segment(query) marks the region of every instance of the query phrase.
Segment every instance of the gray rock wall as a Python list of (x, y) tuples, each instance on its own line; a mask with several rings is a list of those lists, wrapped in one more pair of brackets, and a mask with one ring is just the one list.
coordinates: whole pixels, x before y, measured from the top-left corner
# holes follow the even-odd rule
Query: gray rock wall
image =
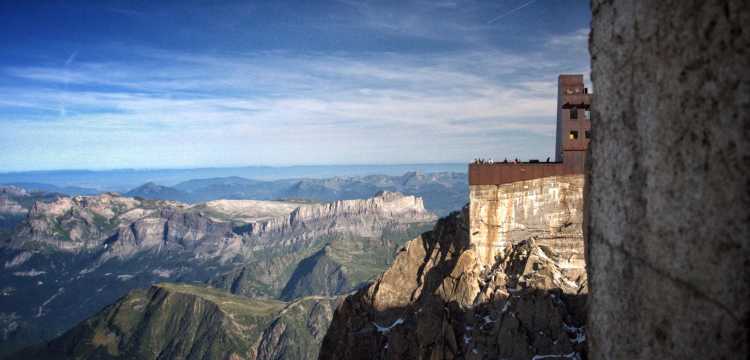
[(587, 223), (587, 262), (590, 285), (589, 342), (592, 359), (648, 358), (748, 358), (750, 315), (750, 108), (750, 3), (746, 0), (710, 1), (615, 1), (593, 0), (590, 45), (594, 94)]
[(574, 277), (585, 270), (582, 226), (584, 177), (580, 175), (554, 176), (499, 185), (470, 185), (470, 241), (476, 248), (477, 257), (483, 266), (491, 266), (496, 262), (495, 257), (510, 250), (510, 246), (533, 237), (538, 244), (552, 248), (564, 257), (559, 264), (574, 274), (568, 274)]

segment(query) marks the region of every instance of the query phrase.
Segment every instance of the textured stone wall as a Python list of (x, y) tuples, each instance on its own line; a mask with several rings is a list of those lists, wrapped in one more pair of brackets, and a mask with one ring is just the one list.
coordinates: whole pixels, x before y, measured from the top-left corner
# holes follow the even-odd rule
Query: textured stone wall
[(488, 266), (495, 263), (495, 256), (508, 250), (508, 246), (535, 236), (537, 244), (550, 247), (563, 256), (564, 261), (559, 265), (565, 269), (582, 271), (584, 267), (582, 222), (583, 216), (583, 174), (582, 175), (556, 176), (501, 185), (470, 185), (470, 239), (476, 250), (480, 263)]
[(588, 331), (591, 357), (597, 359), (653, 358), (730, 359), (748, 358), (750, 295), (750, 54), (750, 3), (746, 0), (710, 1), (698, 0), (631, 1), (593, 0), (590, 46), (594, 92), (587, 225), (587, 263), (590, 283)]

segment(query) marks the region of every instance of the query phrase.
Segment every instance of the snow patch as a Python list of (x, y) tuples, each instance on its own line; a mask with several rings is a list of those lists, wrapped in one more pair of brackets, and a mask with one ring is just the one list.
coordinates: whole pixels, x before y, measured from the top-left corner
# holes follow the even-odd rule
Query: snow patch
[(376, 327), (377, 331), (383, 334), (387, 333), (393, 328), (396, 326), (404, 323), (404, 319), (400, 318), (393, 322), (390, 326), (384, 327), (386, 326), (381, 326), (374, 322), (373, 321), (373, 325)]
[(9, 268), (20, 266), (32, 257), (33, 253), (29, 252), (23, 252), (17, 255), (10, 261), (5, 262), (4, 266), (6, 269)]
[(98, 266), (93, 266), (93, 267), (82, 269), (83, 270), (79, 271), (79, 275), (84, 275), (95, 271), (97, 267)]
[(531, 359), (533, 360), (537, 360), (550, 358), (565, 359), (570, 359), (581, 360), (581, 359), (580, 355), (576, 352), (571, 352), (573, 353), (565, 354), (560, 354), (540, 355), (536, 355)]
[(151, 273), (155, 275), (164, 278), (168, 278), (172, 276), (174, 272), (174, 270), (162, 269), (154, 269)]
[(0, 290), (0, 296), (11, 296), (16, 290), (14, 287), (10, 286), (6, 286)]
[(585, 330), (581, 327), (577, 327), (568, 325), (564, 323), (563, 324), (563, 328), (568, 334), (576, 336), (573, 338), (569, 340), (572, 342), (578, 344), (580, 344), (586, 341), (586, 337)]
[(36, 313), (35, 317), (38, 318), (44, 315), (44, 308), (53, 300), (64, 292), (64, 288), (60, 287), (57, 292), (41, 304), (38, 308), (37, 315)]
[(26, 271), (14, 272), (13, 274), (14, 276), (25, 277), (35, 277), (41, 275), (46, 274), (46, 271), (38, 271), (34, 269), (30, 269), (32, 270)]
[(507, 301), (506, 301), (502, 309), (501, 308), (501, 313), (505, 313), (509, 308), (510, 304), (510, 300), (509, 300)]
[(578, 288), (579, 286), (578, 284), (570, 280), (566, 277), (565, 276), (558, 273), (559, 272), (554, 272), (553, 275), (554, 279), (553, 279), (556, 283), (565, 285), (572, 288)]

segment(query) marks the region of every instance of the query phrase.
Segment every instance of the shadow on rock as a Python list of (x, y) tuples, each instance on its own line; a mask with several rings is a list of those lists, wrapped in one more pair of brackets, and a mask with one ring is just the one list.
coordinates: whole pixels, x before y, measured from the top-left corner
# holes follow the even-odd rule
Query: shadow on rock
[(584, 272), (567, 272), (554, 249), (539, 245), (531, 238), (513, 245), (496, 257), (493, 266), (484, 266), (478, 261), (474, 247), (469, 243), (465, 210), (441, 219), (433, 230), (407, 243), (390, 268), (373, 283), (350, 296), (338, 307), (321, 349), (320, 359), (495, 359), (586, 358), (585, 312), (587, 288), (585, 274), (572, 279), (568, 276)]

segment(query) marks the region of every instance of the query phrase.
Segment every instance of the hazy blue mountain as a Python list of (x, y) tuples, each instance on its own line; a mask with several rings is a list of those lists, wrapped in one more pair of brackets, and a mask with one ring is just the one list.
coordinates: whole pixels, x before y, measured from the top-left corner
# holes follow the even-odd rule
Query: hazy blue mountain
[(13, 183), (7, 183), (2, 185), (9, 186), (14, 186), (22, 188), (30, 192), (38, 192), (57, 193), (71, 196), (82, 195), (94, 195), (100, 192), (99, 190), (92, 188), (73, 186), (58, 186), (46, 183), (30, 182), (15, 182)]
[(465, 173), (468, 165), (462, 164), (417, 164), (395, 165), (327, 165), (275, 167), (267, 166), (258, 166), (215, 168), (172, 169), (125, 169), (94, 171), (86, 170), (67, 170), (18, 172), (0, 173), (0, 184), (11, 183), (41, 183), (64, 187), (72, 186), (110, 191), (124, 192), (148, 182), (153, 182), (163, 185), (170, 186), (193, 179), (201, 179), (231, 177), (238, 177), (268, 181), (281, 179), (302, 178), (327, 178), (339, 176), (365, 176), (375, 174), (381, 174), (394, 176), (413, 171), (428, 173), (433, 172), (456, 172)]
[(285, 197), (281, 193), (295, 181), (293, 180), (283, 180), (267, 181), (253, 180), (235, 176), (231, 177), (200, 179), (193, 179), (174, 185), (175, 189), (185, 192), (189, 194), (189, 202), (202, 202), (220, 199), (245, 199), (268, 200), (279, 199)]
[(160, 185), (153, 182), (149, 182), (125, 193), (124, 195), (132, 197), (138, 197), (146, 199), (163, 200), (170, 200), (190, 202), (190, 195), (174, 188)]
[(427, 209), (440, 215), (444, 215), (461, 208), (468, 200), (468, 184), (465, 174), (448, 172), (436, 173), (408, 172), (400, 176), (374, 175), (317, 179), (312, 178), (300, 179), (288, 179), (269, 181), (253, 180), (240, 177), (226, 177), (189, 180), (170, 187), (148, 183), (126, 193), (130, 196), (137, 196), (147, 199), (171, 200), (195, 203), (220, 199), (291, 200), (302, 200), (312, 202), (328, 202), (342, 200), (365, 198), (380, 191), (390, 191), (423, 197)]

